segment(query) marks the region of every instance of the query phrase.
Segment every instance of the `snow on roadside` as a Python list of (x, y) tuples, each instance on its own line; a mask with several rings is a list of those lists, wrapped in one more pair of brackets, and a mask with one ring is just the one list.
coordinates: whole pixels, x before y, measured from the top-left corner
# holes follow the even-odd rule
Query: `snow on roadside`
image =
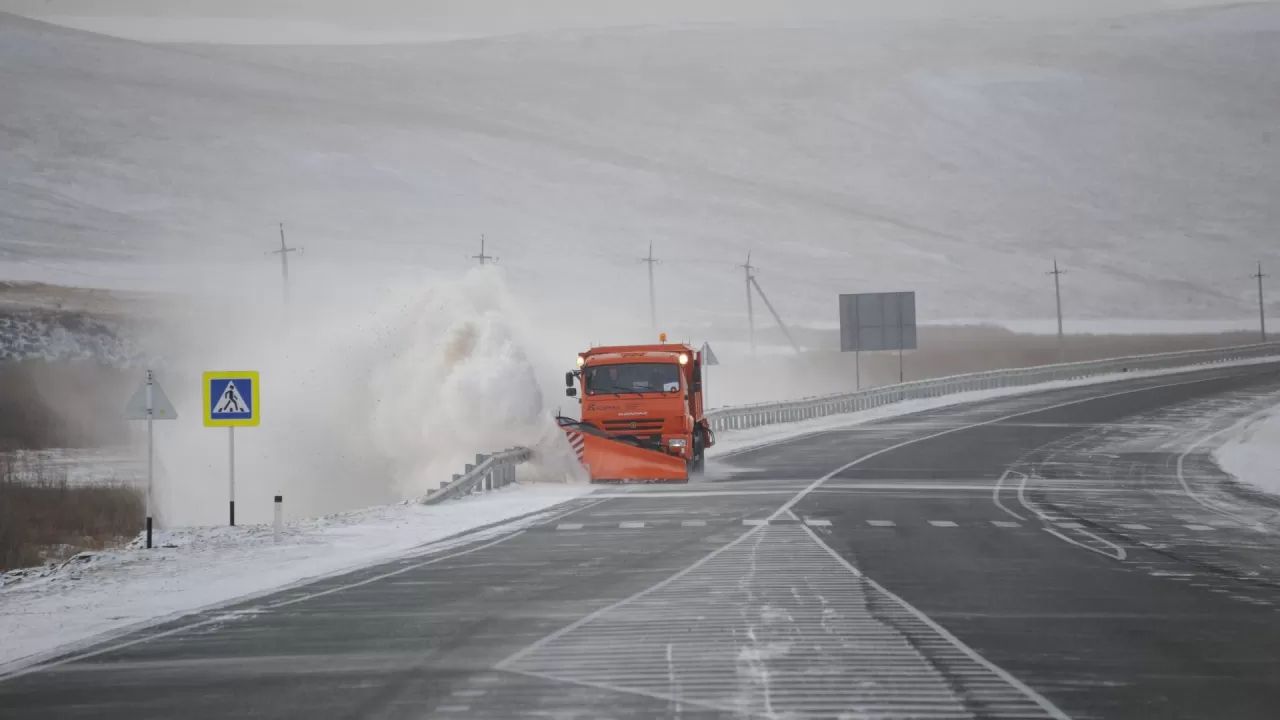
[(1038, 392), (1110, 383), (1119, 381), (1182, 374), (1199, 370), (1227, 368), (1277, 362), (1277, 357), (1240, 360), (1208, 366), (1185, 367), (1112, 374), (1074, 380), (1061, 381), (1025, 386), (974, 391), (900, 402), (865, 411), (839, 414), (827, 417), (740, 430), (717, 432), (716, 445), (707, 451), (707, 456), (712, 459), (757, 447), (796, 438), (805, 435), (838, 430), (881, 420), (944, 407)]
[(1228, 439), (1212, 452), (1218, 466), (1241, 482), (1250, 484), (1265, 491), (1280, 495), (1280, 405), (1269, 411), (1255, 415), (1243, 421), (1225, 433)]
[(29, 573), (0, 589), (0, 674), (100, 636), (325, 576), (351, 570), (409, 554), (419, 546), (470, 530), (541, 511), (591, 492), (589, 484), (521, 484), (496, 492), (430, 506), (407, 503), (288, 523), (281, 544), (274, 545), (270, 525), (162, 530), (156, 538), (156, 550), (135, 549), (83, 554), (52, 571), (45, 569)]

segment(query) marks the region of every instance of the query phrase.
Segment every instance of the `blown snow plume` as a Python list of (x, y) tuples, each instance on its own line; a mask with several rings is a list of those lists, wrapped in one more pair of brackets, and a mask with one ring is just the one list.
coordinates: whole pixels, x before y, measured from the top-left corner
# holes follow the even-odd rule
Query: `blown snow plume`
[(392, 331), (397, 340), (393, 353), (373, 372), (372, 395), (378, 399), (370, 429), (377, 448), (391, 462), (393, 478), (402, 495), (423, 494), (481, 454), (521, 445), (538, 450), (536, 462), (528, 470), (547, 480), (573, 478), (576, 466), (565, 440), (548, 412), (535, 370), (516, 328), (532, 326), (521, 320), (496, 268), (476, 268), (459, 282), (433, 287), (405, 306)]
[[(520, 470), (520, 478), (562, 482), (579, 476), (580, 468), (547, 407), (521, 329), (532, 326), (520, 314), (497, 269), (478, 268), (458, 280), (420, 282), (400, 292), (377, 288), (376, 297), (327, 297), (312, 303), (295, 301), (283, 326), (267, 300), (255, 301), (254, 308), (236, 307), (187, 323), (199, 330), (181, 344), (183, 352), (161, 379), (184, 420), (157, 426), (159, 518), (166, 527), (224, 522), (227, 496), (227, 434), (200, 426), (200, 371), (215, 369), (256, 369), (262, 373), (263, 425), (235, 433), (237, 517), (248, 523), (269, 521), (273, 494), (284, 494), (287, 516), (309, 516), (422, 497), (483, 454), (518, 445), (536, 449), (536, 460)], [(367, 289), (377, 285), (352, 279)]]

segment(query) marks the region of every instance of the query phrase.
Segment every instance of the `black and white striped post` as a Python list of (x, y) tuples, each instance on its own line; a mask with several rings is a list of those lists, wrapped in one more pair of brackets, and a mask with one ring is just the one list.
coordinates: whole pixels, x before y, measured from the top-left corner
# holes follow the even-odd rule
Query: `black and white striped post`
[(276, 495), (274, 498), (274, 528), (273, 533), (274, 541), (277, 545), (281, 540), (282, 526), (282, 495)]

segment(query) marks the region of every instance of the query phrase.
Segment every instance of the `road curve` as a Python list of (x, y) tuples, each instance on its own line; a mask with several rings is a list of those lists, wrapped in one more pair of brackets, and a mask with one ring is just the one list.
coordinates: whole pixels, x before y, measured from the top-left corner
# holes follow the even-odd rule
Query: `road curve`
[(1207, 459), (1216, 432), (1280, 400), (1280, 364), (1210, 370), (1043, 392), (926, 412), (847, 430), (820, 433), (723, 457), (706, 481), (683, 487), (609, 488), (563, 506), (560, 515), (531, 529), (403, 559), (160, 625), (0, 678), (0, 717), (27, 718), (681, 718), (1219, 718), (1272, 720), (1280, 706), (1280, 503), (1237, 486)]

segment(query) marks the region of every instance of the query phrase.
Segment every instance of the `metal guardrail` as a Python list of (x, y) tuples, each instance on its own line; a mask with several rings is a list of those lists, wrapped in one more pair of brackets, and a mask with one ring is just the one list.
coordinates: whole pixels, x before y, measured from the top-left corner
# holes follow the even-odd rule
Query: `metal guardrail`
[(1280, 355), (1280, 342), (1246, 346), (1134, 356), (1102, 360), (973, 373), (885, 386), (853, 392), (719, 409), (708, 413), (708, 419), (714, 431), (744, 429), (811, 419), (867, 410), (907, 400), (935, 397), (973, 391), (1023, 386), (1126, 372), (1187, 367)]
[(531, 458), (532, 450), (518, 447), (490, 455), (478, 454), (475, 463), (467, 465), (464, 473), (454, 475), (452, 480), (420, 500), (421, 504), (435, 504), (450, 498), (457, 497), (475, 492), (485, 492), (502, 488), (515, 482), (515, 467)]
[[(943, 396), (966, 392), (1031, 385), (1135, 371), (1194, 367), (1241, 360), (1280, 356), (1280, 342), (1217, 349), (1134, 356), (1093, 361), (981, 372), (878, 387), (866, 390), (787, 401), (717, 409), (707, 414), (714, 431), (745, 429), (862, 411), (908, 400)], [(490, 455), (476, 455), (476, 464), (468, 464), (464, 473), (455, 475), (451, 481), (422, 499), (422, 504), (432, 504), (471, 493), (495, 490), (515, 482), (515, 467), (533, 458), (533, 450), (518, 447)]]

